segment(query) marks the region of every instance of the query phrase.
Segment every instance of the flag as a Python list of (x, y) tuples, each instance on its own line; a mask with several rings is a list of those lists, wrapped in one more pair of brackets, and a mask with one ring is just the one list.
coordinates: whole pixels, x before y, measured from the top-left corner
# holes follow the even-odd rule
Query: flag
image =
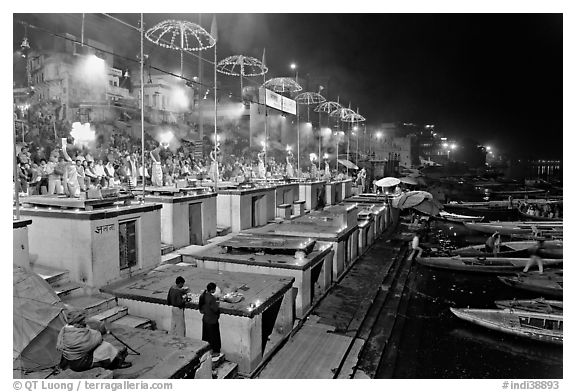
[(266, 65), (265, 52), (265, 47), (263, 50), (262, 60), (262, 64), (265, 68)]
[(213, 40), (218, 41), (217, 24), (216, 20), (216, 16), (214, 15), (211, 26), (210, 35), (215, 39)]

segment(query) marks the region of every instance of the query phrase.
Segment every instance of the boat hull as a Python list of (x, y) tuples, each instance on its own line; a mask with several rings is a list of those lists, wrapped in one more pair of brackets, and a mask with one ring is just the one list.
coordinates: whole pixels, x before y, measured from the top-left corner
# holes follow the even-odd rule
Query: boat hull
[[(483, 327), (521, 337), (546, 343), (563, 344), (563, 316), (553, 314), (547, 315), (540, 313), (518, 311), (507, 309), (462, 309), (450, 308), (453, 314), (457, 317)], [(535, 326), (533, 320), (538, 322), (542, 321), (542, 327)], [(545, 328), (546, 324), (553, 324), (558, 328)]]
[[(526, 258), (530, 256), (533, 248), (537, 245), (537, 241), (517, 241), (513, 242), (503, 242), (500, 246), (500, 252), (498, 252), (497, 257), (505, 257), (509, 258), (514, 257)], [(452, 254), (463, 257), (494, 257), (493, 253), (486, 251), (485, 245), (475, 245), (461, 248), (451, 251)], [(557, 259), (563, 258), (563, 245), (562, 241), (548, 241), (544, 243), (544, 248), (540, 250), (541, 257)]]
[[(448, 270), (480, 273), (497, 274), (514, 274), (525, 267), (529, 260), (528, 258), (484, 258), (462, 257), (456, 256), (454, 257), (430, 257), (418, 258), (417, 262), (422, 265), (429, 267)], [(543, 266), (558, 266), (562, 264), (563, 259), (542, 259)]]
[(510, 309), (540, 313), (551, 314), (563, 314), (563, 301), (559, 300), (550, 300), (542, 298), (535, 298), (537, 299), (525, 300), (500, 300), (494, 301), (496, 306), (501, 309)]
[(512, 277), (502, 276), (498, 276), (498, 278), (502, 283), (515, 288), (524, 290), (555, 298), (563, 298), (563, 279), (562, 275), (547, 274), (541, 275), (537, 273), (528, 273), (526, 274), (519, 274), (519, 276)]

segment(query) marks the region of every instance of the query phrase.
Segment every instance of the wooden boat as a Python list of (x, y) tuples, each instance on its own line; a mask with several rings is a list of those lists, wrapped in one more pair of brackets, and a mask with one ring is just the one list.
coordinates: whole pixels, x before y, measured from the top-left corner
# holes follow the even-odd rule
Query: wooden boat
[(541, 194), (546, 192), (546, 190), (542, 189), (528, 189), (524, 190), (502, 190), (494, 191), (490, 190), (489, 193), (495, 195), (508, 195), (512, 196), (517, 195), (532, 195)]
[(563, 301), (559, 300), (550, 300), (542, 298), (535, 298), (537, 299), (523, 300), (498, 300), (494, 302), (496, 306), (501, 309), (510, 309), (541, 313), (563, 314)]
[(548, 343), (563, 344), (563, 316), (558, 314), (548, 314), (522, 311), (511, 309), (462, 309), (450, 308), (453, 314), (459, 318), (490, 329), (534, 340)]
[(464, 341), (465, 343), (470, 341), (492, 349), (505, 354), (514, 356), (521, 360), (528, 359), (552, 366), (563, 365), (562, 346), (553, 346), (558, 350), (544, 350), (538, 345), (531, 345), (522, 340), (516, 339), (503, 339), (499, 334), (495, 334), (488, 329), (479, 331), (475, 328), (473, 329), (461, 327), (459, 328), (454, 328), (450, 331), (450, 335)]
[[(529, 258), (502, 258), (498, 257), (486, 258), (479, 258), (454, 256), (452, 257), (428, 257), (418, 258), (417, 262), (422, 265), (435, 268), (460, 271), (486, 273), (509, 274), (513, 274), (524, 268), (529, 260)], [(563, 259), (542, 259), (543, 266), (558, 266), (562, 264)]]
[(472, 206), (465, 206), (458, 204), (444, 204), (444, 210), (452, 213), (465, 215), (482, 216), (486, 219), (491, 220), (520, 220), (519, 211), (515, 208), (501, 207), (496, 207), (480, 206), (476, 207)]
[(519, 215), (520, 213), (521, 218), (527, 221), (544, 221), (555, 222), (559, 222), (563, 221), (563, 217), (558, 218), (554, 218), (539, 216), (530, 215), (519, 210)]
[(512, 287), (529, 291), (556, 298), (563, 298), (563, 270), (544, 271), (543, 275), (536, 271), (524, 273), (525, 272), (520, 273), (516, 276), (498, 276), (498, 279), (505, 284)]
[[(502, 242), (498, 253), (498, 257), (530, 257), (531, 249), (537, 245), (537, 241), (515, 241), (511, 242)], [(475, 245), (456, 249), (451, 251), (452, 254), (464, 257), (494, 257), (492, 252), (487, 252), (484, 244), (480, 245)], [(555, 259), (558, 258), (563, 258), (563, 241), (544, 241), (544, 248), (540, 251), (542, 257)]]
[(464, 215), (449, 213), (444, 211), (440, 211), (439, 214), (439, 218), (443, 219), (447, 221), (456, 222), (479, 222), (483, 220), (485, 216), (476, 216)]
[(556, 223), (550, 222), (532, 222), (528, 223), (524, 222), (492, 222), (488, 223), (468, 222), (462, 222), (466, 227), (471, 230), (487, 234), (491, 234), (498, 232), (503, 235), (534, 234), (534, 230), (535, 228), (539, 236), (548, 234), (552, 235), (556, 232), (563, 231), (563, 224), (560, 222)]

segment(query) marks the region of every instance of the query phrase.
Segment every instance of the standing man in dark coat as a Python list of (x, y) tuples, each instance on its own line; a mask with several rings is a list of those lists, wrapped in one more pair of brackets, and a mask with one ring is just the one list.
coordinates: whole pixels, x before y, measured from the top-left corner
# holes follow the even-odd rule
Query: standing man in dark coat
[(212, 282), (207, 285), (207, 289), (201, 294), (199, 301), (199, 311), (203, 314), (202, 325), (202, 340), (207, 342), (211, 345), (212, 351), (212, 360), (217, 361), (224, 355), (220, 353), (221, 345), (221, 341), (219, 327), (219, 321), (218, 323), (220, 312), (218, 302), (214, 295), (216, 288), (216, 284)]

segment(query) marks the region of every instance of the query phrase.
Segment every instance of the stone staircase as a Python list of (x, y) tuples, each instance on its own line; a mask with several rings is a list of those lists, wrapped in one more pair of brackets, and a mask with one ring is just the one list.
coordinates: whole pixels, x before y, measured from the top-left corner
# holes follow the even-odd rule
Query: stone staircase
[[(109, 324), (113, 327), (117, 326), (149, 330), (156, 330), (156, 325), (154, 321), (149, 319), (128, 314), (128, 308), (124, 306), (119, 306), (116, 297), (106, 293), (102, 293), (95, 289), (71, 281), (67, 270), (61, 270), (45, 266), (35, 265), (31, 269), (43, 278), (54, 289), (57, 294), (68, 307), (85, 310), (88, 318), (93, 318)], [(212, 375), (213, 379), (231, 379), (237, 377), (237, 364), (223, 359), (213, 364)], [(173, 247), (163, 246), (163, 256), (171, 256), (178, 259), (175, 263), (182, 262), (182, 255), (175, 252)]]
[(89, 318), (94, 318), (100, 321), (108, 323), (112, 325), (126, 326), (143, 329), (155, 330), (155, 323), (151, 320), (131, 315), (128, 314), (128, 308), (117, 304), (117, 298), (108, 294), (101, 293), (96, 289), (71, 281), (69, 275), (69, 271), (36, 265), (31, 269), (39, 275), (54, 289), (56, 293), (66, 305), (72, 308), (84, 310)]

